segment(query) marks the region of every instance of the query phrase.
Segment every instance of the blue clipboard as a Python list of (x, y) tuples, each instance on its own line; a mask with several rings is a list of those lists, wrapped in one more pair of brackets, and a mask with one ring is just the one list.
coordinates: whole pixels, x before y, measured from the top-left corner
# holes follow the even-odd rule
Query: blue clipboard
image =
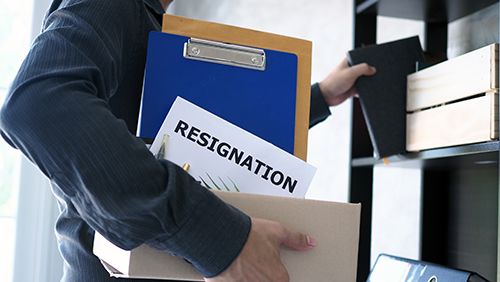
[(292, 154), (294, 150), (297, 80), (297, 55), (292, 53), (263, 49), (265, 53), (265, 70), (260, 70), (231, 65), (195, 60), (184, 57), (184, 47), (190, 37), (158, 32), (151, 32), (149, 36), (144, 85), (138, 136), (147, 140), (155, 137), (175, 98), (179, 96), (232, 123)]

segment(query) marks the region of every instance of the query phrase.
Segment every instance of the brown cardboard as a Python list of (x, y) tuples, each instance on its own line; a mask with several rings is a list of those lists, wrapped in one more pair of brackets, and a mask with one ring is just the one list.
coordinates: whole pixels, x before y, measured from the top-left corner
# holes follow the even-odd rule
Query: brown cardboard
[[(289, 272), (292, 282), (313, 281), (356, 281), (360, 215), (361, 206), (357, 204), (350, 204), (246, 194), (214, 191), (219, 197), (253, 217), (259, 217), (279, 221), (291, 230), (303, 232), (311, 235), (318, 241), (317, 245), (313, 250), (305, 252), (296, 252), (282, 248), (281, 255), (282, 259)], [(97, 234), (94, 243), (94, 252), (101, 260), (112, 276), (119, 277), (168, 279), (179, 280), (195, 280), (202, 281), (202, 277), (187, 263), (183, 260), (144, 245), (130, 251), (121, 250)]]

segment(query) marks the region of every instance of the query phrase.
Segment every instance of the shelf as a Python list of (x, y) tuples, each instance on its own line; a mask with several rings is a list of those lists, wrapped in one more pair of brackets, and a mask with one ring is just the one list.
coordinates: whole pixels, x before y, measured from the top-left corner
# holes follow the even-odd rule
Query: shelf
[(389, 166), (404, 167), (446, 167), (450, 168), (459, 167), (469, 167), (497, 165), (499, 157), (499, 151), (500, 141), (489, 142), (435, 149), (427, 150), (415, 153), (409, 153), (402, 155), (398, 155), (387, 158), (385, 162), (371, 157), (357, 158), (353, 159), (351, 163), (352, 167), (358, 167), (373, 166), (379, 164), (385, 164)]
[(453, 1), (443, 0), (366, 0), (356, 5), (356, 10), (357, 14), (370, 14), (374, 12), (373, 8), (377, 14), (382, 16), (421, 20), (428, 22), (450, 22), (467, 15), (471, 14), (499, 2), (494, 0), (457, 0)]
[[(353, 105), (352, 120), (352, 134), (349, 201), (362, 203), (364, 208), (361, 217), (358, 281), (366, 281), (369, 274), (371, 252), (385, 242), (372, 234), (381, 230), (374, 228), (384, 220), (381, 210), (389, 209), (404, 210), (407, 199), (403, 195), (389, 194), (387, 190), (377, 196), (373, 183), (382, 183), (390, 189), (400, 188), (405, 190), (405, 182), (420, 185), (419, 209), (416, 213), (420, 224), (418, 228), (418, 242), (421, 259), (451, 267), (467, 269), (479, 272), (491, 281), (497, 281), (500, 274), (499, 189), (500, 141), (496, 141), (433, 149), (418, 152), (392, 156), (383, 160), (372, 158), (373, 150), (361, 107), (355, 98)], [(490, 32), (498, 34), (498, 4), (500, 0), (354, 0), (354, 48), (377, 43), (377, 16), (424, 21), (425, 27), (425, 49), (439, 60), (445, 57), (448, 46), (448, 23), (473, 14), (491, 16), (491, 23), (497, 26)], [(389, 220), (387, 226), (383, 225), (384, 232), (392, 232), (391, 227), (398, 231), (404, 228)], [(485, 27), (476, 22), (473, 27), (467, 27), (473, 32), (481, 32)], [(419, 172), (411, 176), (397, 168), (412, 168)], [(379, 167), (385, 168), (387, 175), (376, 173)], [(461, 46), (470, 42), (451, 42)], [(479, 43), (477, 38), (471, 38), (472, 43)], [(389, 205), (382, 208), (381, 201)], [(487, 13), (476, 14), (487, 9)], [(403, 33), (404, 29), (394, 27)]]

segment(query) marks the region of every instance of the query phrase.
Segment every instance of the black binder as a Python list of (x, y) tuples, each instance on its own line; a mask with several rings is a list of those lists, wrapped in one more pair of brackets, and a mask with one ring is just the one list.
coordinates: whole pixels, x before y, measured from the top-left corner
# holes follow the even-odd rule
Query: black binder
[(489, 282), (485, 278), (478, 274), (473, 272), (451, 268), (431, 263), (393, 256), (385, 254), (380, 254), (377, 259), (367, 280), (367, 282)]
[(373, 76), (359, 78), (355, 86), (359, 95), (361, 104), (376, 158), (380, 158), (406, 153), (406, 97), (407, 85), (406, 80), (408, 74), (415, 72), (417, 62), (423, 62), (423, 54), (418, 36), (412, 37), (377, 45), (355, 49), (348, 52), (348, 59), (351, 66), (365, 62), (377, 68), (377, 73)]

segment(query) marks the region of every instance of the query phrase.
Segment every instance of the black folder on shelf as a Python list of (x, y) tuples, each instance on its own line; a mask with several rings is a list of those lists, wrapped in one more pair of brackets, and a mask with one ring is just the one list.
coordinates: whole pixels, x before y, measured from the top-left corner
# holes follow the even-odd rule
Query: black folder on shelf
[(488, 282), (488, 280), (476, 273), (468, 271), (451, 268), (436, 264), (384, 254), (380, 254), (375, 263), (367, 280), (367, 282)]
[(377, 68), (377, 73), (372, 76), (359, 78), (355, 85), (360, 98), (361, 105), (373, 147), (376, 158), (380, 158), (406, 153), (406, 107), (407, 75), (415, 71), (417, 62), (423, 62), (423, 52), (417, 35), (412, 37), (381, 44), (355, 49), (348, 52), (348, 60), (351, 65), (367, 63)]

